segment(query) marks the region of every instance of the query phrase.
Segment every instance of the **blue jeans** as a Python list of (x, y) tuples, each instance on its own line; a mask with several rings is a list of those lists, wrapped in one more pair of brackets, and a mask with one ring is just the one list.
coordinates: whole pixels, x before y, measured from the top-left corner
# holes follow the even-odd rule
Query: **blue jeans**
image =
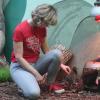
[[(10, 67), (10, 71), (12, 78), (18, 86), (19, 87), (22, 89), (23, 93), (26, 97), (32, 98), (36, 100), (36, 98), (40, 96), (40, 88), (38, 83), (34, 75), (29, 72), (21, 67), (21, 65), (17, 63), (11, 63)], [(58, 71), (60, 67), (59, 68), (60, 64), (60, 57), (58, 57), (62, 54), (61, 53), (59, 50), (55, 49), (56, 50), (53, 50), (49, 52), (39, 59), (36, 63), (32, 64), (35, 69), (37, 69), (40, 74), (43, 75), (46, 73), (48, 73), (47, 80), (49, 84), (53, 83), (54, 82)]]

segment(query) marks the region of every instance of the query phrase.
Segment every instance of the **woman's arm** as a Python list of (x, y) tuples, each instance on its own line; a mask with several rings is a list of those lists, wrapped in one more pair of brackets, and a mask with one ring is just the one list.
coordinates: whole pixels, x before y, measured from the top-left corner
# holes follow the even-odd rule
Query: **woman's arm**
[(35, 76), (38, 81), (42, 80), (43, 78), (36, 69), (29, 64), (23, 57), (23, 42), (13, 42), (14, 52), (15, 56), (17, 60), (22, 66), (22, 67), (30, 72)]
[(48, 44), (46, 39), (45, 37), (43, 44), (42, 42), (41, 48), (44, 54), (48, 52), (49, 50)]

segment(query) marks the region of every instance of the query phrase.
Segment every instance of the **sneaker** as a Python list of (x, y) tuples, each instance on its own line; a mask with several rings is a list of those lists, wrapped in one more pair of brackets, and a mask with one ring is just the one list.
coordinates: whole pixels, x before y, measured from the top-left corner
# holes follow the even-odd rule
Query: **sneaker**
[(65, 90), (63, 86), (63, 85), (56, 83), (55, 84), (51, 84), (49, 87), (49, 90), (54, 92), (55, 93), (60, 94), (65, 92)]

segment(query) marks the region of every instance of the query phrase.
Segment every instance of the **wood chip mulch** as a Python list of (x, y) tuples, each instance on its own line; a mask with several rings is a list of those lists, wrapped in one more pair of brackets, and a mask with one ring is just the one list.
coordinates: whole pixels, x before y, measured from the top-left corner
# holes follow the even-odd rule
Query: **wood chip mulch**
[[(66, 86), (66, 92), (62, 94), (58, 94), (47, 92), (49, 91), (45, 91), (43, 92), (42, 90), (41, 97), (40, 96), (39, 100), (100, 100), (100, 93), (87, 91), (81, 90), (76, 91), (76, 90), (75, 88), (71, 89), (73, 88), (69, 89), (68, 90)], [(0, 100), (29, 100), (25, 98), (18, 92), (18, 90), (16, 86), (13, 82), (3, 82), (5, 83), (0, 83)]]

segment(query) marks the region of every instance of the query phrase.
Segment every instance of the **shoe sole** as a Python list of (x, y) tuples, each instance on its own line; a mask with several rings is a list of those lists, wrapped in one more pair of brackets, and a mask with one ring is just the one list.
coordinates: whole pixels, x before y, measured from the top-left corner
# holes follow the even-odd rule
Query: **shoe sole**
[(65, 89), (60, 89), (62, 90), (56, 90), (54, 91), (55, 93), (60, 94), (65, 92)]

